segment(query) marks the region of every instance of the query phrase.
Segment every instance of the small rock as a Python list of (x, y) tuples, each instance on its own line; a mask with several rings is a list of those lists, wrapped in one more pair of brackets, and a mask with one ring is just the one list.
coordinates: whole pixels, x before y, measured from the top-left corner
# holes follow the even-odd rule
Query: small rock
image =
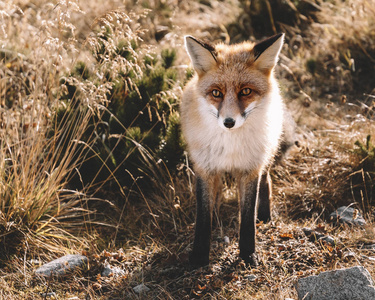
[(313, 231), (311, 228), (304, 227), (303, 229), (302, 227), (302, 230), (307, 237), (310, 237), (312, 235)]
[(324, 237), (324, 234), (319, 233), (309, 228), (305, 228), (307, 227), (303, 228), (302, 229), (302, 230), (306, 236), (307, 237), (309, 237), (310, 241), (314, 242), (323, 237)]
[(151, 290), (149, 289), (151, 288), (149, 288), (145, 285), (143, 283), (139, 285), (137, 285), (137, 286), (133, 288), (134, 292), (138, 294), (145, 293), (146, 293)]
[(88, 260), (87, 256), (79, 255), (66, 255), (41, 266), (36, 270), (36, 274), (41, 275), (46, 277), (59, 276), (63, 276), (73, 272), (77, 270), (82, 269), (87, 266)]
[(304, 228), (302, 229), (304, 233), (307, 236), (311, 242), (315, 242), (319, 240), (323, 240), (332, 245), (335, 245), (335, 240), (331, 236), (327, 236), (323, 234), (317, 232), (309, 228)]
[(354, 252), (350, 251), (349, 251), (345, 253), (344, 256), (346, 258), (355, 258), (356, 256), (356, 254)]
[(102, 271), (101, 274), (102, 277), (116, 276), (120, 276), (125, 275), (125, 271), (118, 267), (113, 267), (109, 265), (106, 265)]
[(366, 224), (366, 222), (360, 212), (356, 209), (352, 207), (347, 206), (343, 206), (341, 207), (340, 207), (334, 212), (330, 214), (330, 219), (334, 222), (343, 224), (343, 223), (362, 226)]
[(45, 299), (48, 297), (56, 297), (56, 293), (54, 292), (49, 292), (47, 293), (40, 293), (40, 296), (44, 298)]
[(362, 249), (371, 250), (375, 250), (375, 244), (370, 244), (372, 245), (363, 245)]
[(323, 236), (325, 237), (321, 237), (320, 240), (326, 241), (327, 243), (332, 245), (333, 246), (335, 245), (335, 241), (334, 238), (333, 238), (330, 236)]
[(245, 279), (246, 279), (251, 282), (255, 281), (257, 278), (257, 276), (253, 274), (250, 275), (246, 276), (245, 275)]
[(320, 233), (314, 231), (310, 237), (310, 240), (314, 242), (322, 239), (326, 237), (324, 234)]
[(224, 236), (224, 242), (225, 244), (229, 244), (230, 242), (230, 240), (228, 236)]
[(357, 266), (355, 267), (332, 271), (323, 272), (316, 276), (311, 276), (299, 279), (296, 285), (299, 300), (303, 299), (306, 300), (352, 300), (375, 299), (375, 289), (372, 278), (367, 270), (361, 266)]
[(40, 260), (36, 259), (30, 259), (29, 262), (31, 265), (37, 265), (41, 264)]

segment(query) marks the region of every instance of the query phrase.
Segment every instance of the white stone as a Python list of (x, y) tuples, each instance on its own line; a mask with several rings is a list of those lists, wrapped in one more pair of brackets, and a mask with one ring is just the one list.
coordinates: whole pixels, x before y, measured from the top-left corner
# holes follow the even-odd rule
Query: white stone
[(143, 283), (139, 285), (137, 285), (137, 286), (133, 288), (134, 292), (138, 294), (146, 293), (151, 290), (149, 289), (151, 288), (149, 288), (145, 285)]

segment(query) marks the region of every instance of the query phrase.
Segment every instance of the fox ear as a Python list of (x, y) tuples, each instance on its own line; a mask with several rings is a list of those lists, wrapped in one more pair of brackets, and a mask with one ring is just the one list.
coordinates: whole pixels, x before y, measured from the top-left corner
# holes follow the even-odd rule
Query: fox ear
[(253, 50), (255, 57), (255, 65), (260, 69), (266, 72), (270, 72), (276, 64), (278, 59), (279, 54), (283, 44), (284, 38), (284, 34), (282, 33), (273, 36), (262, 41), (255, 45)]
[(194, 68), (199, 76), (205, 73), (215, 66), (216, 62), (215, 49), (210, 45), (198, 40), (191, 36), (185, 36), (185, 46), (192, 62)]

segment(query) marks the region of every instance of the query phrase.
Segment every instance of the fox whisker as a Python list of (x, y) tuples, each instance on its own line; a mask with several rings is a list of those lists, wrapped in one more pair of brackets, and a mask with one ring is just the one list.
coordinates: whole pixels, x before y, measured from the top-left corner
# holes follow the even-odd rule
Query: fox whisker
[(213, 112), (212, 110), (208, 112), (215, 117), (217, 119), (218, 118), (218, 114), (214, 111)]
[(258, 108), (258, 106), (255, 106), (250, 108), (246, 110), (245, 110), (243, 114), (244, 118), (246, 118)]

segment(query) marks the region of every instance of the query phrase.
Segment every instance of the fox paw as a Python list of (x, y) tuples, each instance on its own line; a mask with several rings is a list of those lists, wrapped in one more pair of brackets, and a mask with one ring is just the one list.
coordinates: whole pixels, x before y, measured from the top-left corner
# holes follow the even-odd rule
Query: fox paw
[(192, 268), (197, 268), (205, 266), (209, 264), (209, 256), (198, 253), (191, 252), (189, 258), (189, 263)]
[(257, 267), (258, 265), (258, 259), (256, 254), (254, 253), (253, 253), (249, 255), (241, 255), (240, 253), (240, 256), (246, 264), (253, 267)]
[(257, 217), (257, 218), (259, 222), (263, 222), (265, 224), (270, 222), (271, 220), (271, 216), (269, 214), (259, 213)]

